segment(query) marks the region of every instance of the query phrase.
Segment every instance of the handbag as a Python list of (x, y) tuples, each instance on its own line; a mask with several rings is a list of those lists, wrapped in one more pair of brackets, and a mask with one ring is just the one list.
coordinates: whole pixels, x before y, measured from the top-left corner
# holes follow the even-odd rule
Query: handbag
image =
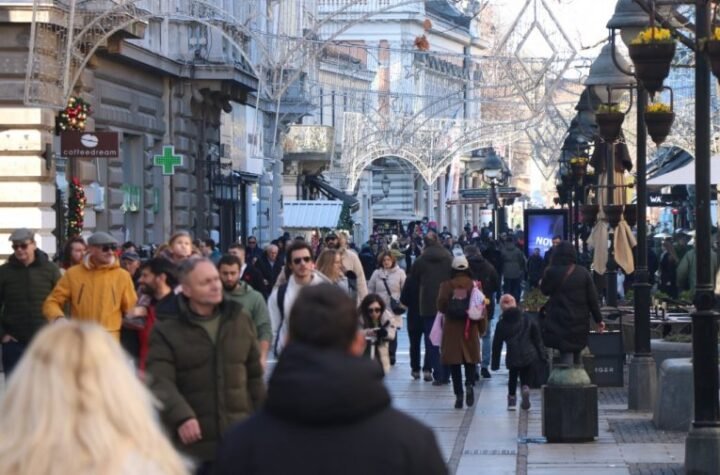
[(442, 342), (443, 327), (443, 323), (444, 315), (440, 312), (438, 312), (433, 323), (429, 336), (430, 342), (435, 346), (440, 346)]
[(396, 315), (402, 315), (406, 312), (407, 308), (397, 299), (392, 296), (391, 292), (387, 283), (387, 278), (382, 278), (385, 288), (389, 296), (390, 300), (390, 308), (392, 312)]

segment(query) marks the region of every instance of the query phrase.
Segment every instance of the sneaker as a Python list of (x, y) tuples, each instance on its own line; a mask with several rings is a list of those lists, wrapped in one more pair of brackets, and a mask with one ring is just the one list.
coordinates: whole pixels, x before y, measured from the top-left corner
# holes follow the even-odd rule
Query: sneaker
[(431, 372), (432, 371), (426, 370), (424, 371), (423, 372), (423, 377), (424, 381), (429, 382), (433, 380)]
[(419, 380), (420, 378), (420, 372), (418, 371), (412, 371), (411, 373), (413, 380)]
[(456, 409), (462, 409), (463, 407), (463, 397), (461, 393), (459, 396), (456, 396), (456, 399), (454, 407)]
[(521, 409), (526, 410), (527, 410), (531, 407), (530, 398), (530, 390), (528, 386), (524, 385), (521, 389)]
[(508, 395), (507, 400), (507, 410), (510, 411), (515, 411), (516, 409), (516, 396), (512, 395)]
[(473, 387), (470, 385), (466, 387), (466, 397), (465, 402), (468, 407), (472, 407), (474, 403), (474, 391)]
[(482, 377), (486, 379), (490, 379), (492, 377), (491, 374), (487, 368), (481, 368), (481, 373)]

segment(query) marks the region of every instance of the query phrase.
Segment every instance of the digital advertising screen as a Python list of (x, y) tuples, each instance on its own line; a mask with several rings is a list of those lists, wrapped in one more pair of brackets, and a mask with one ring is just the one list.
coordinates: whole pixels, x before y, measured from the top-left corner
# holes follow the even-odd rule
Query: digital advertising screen
[(567, 210), (561, 209), (525, 209), (524, 214), (525, 244), (525, 252), (528, 256), (534, 248), (539, 248), (542, 256), (552, 245), (552, 238), (557, 235), (562, 236), (562, 240), (566, 240), (568, 235), (568, 214)]

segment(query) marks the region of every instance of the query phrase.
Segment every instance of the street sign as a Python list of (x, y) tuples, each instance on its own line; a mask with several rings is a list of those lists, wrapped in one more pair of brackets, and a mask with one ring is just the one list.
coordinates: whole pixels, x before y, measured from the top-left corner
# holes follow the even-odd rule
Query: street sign
[(463, 189), (459, 190), (459, 195), (464, 198), (477, 198), (490, 197), (491, 193), (491, 188), (480, 188), (478, 189)]
[(119, 158), (119, 138), (117, 132), (92, 132), (70, 131), (65, 131), (60, 134), (61, 143), (60, 152), (61, 156), (68, 158)]
[(154, 165), (162, 167), (162, 175), (174, 175), (176, 166), (183, 166), (183, 155), (176, 155), (174, 151), (174, 146), (167, 146), (163, 146), (163, 151), (162, 155), (154, 155)]

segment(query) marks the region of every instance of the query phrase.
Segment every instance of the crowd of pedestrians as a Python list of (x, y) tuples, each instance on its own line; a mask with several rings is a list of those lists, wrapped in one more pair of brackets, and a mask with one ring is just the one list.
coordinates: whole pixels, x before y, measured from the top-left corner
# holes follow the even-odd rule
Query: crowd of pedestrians
[[(409, 378), (443, 388), (451, 383), (455, 409), (474, 406), (476, 381), (499, 367), (501, 346), (506, 344), (510, 371), (508, 409), (515, 409), (516, 379), (520, 377), (522, 409), (529, 409), (528, 393), (534, 364), (546, 358), (545, 345), (559, 349), (565, 362), (572, 365), (585, 342), (590, 316), (599, 322), (598, 298), (587, 270), (576, 264), (573, 245), (558, 241), (550, 253), (525, 259), (520, 229), (494, 240), (486, 227), (470, 227), (456, 240), (446, 228), (438, 232), (434, 223), (424, 220), (413, 225), (398, 239), (374, 238), (358, 250), (344, 232), (331, 232), (307, 241), (285, 235), (260, 249), (255, 236), (220, 251), (212, 240), (193, 240), (190, 234), (179, 231), (144, 260), (134, 243), (120, 244), (112, 235), (98, 230), (85, 240), (75, 237), (66, 244), (58, 267), (37, 247), (33, 231), (21, 228), (10, 236), (14, 253), (0, 268), (0, 329), (5, 377), (11, 376), (3, 405), (21, 409), (23, 395), (41, 398), (55, 395), (34, 389), (37, 367), (49, 358), (57, 363), (41, 369), (72, 394), (42, 410), (47, 423), (77, 411), (79, 419), (92, 416), (108, 435), (88, 450), (87, 459), (58, 458), (69, 468), (59, 473), (95, 473), (110, 442), (120, 451), (107, 458), (121, 468), (118, 473), (402, 473), (447, 473), (431, 430), (393, 409), (381, 378), (397, 368), (396, 346), (407, 330), (410, 352)], [(547, 326), (555, 339), (543, 342), (539, 324), (525, 315), (519, 303), (527, 286), (537, 286), (549, 296)], [(119, 401), (109, 388), (100, 357), (122, 366), (121, 344), (135, 364), (135, 376), (126, 368), (117, 381), (131, 380)], [(0, 437), (0, 473), (56, 473), (53, 468), (18, 458), (1, 460), (13, 447)], [(167, 443), (152, 414), (152, 400), (158, 401), (162, 429), (173, 446)], [(83, 446), (83, 435), (74, 434), (57, 447)], [(23, 421), (0, 414), (0, 426), (7, 430)], [(38, 436), (29, 428), (22, 428), (13, 444)], [(496, 303), (503, 309), (494, 335)], [(133, 440), (133, 430), (145, 430), (144, 439)], [(128, 415), (147, 421), (118, 421)], [(76, 346), (67, 351), (56, 339)], [(106, 409), (107, 404), (119, 408), (117, 415)], [(136, 404), (131, 413), (121, 409)], [(568, 317), (566, 303), (576, 319)]]

